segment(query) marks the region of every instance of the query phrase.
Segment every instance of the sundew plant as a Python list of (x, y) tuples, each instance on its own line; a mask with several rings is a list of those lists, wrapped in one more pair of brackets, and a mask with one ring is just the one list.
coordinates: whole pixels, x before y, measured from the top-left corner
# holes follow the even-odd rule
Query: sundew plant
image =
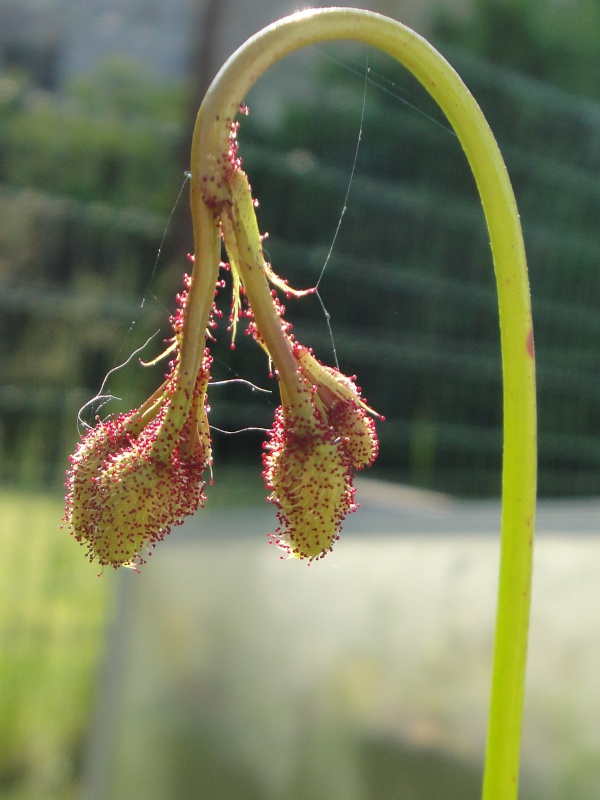
[[(230, 270), (233, 290), (230, 323), (232, 337), (241, 321), (268, 358), (282, 398), (264, 448), (264, 476), (269, 498), (278, 508), (279, 527), (269, 535), (284, 556), (317, 562), (333, 548), (346, 515), (355, 510), (353, 474), (374, 461), (378, 448), (375, 427), (378, 414), (370, 408), (353, 379), (322, 363), (292, 334), (281, 298), (298, 295), (265, 259), (250, 186), (238, 152), (236, 135), (245, 97), (256, 80), (279, 59), (307, 45), (337, 39), (358, 41), (386, 52), (412, 72), (439, 105), (458, 136), (476, 181), (489, 232), (498, 294), (503, 371), (504, 433), (500, 575), (491, 696), (483, 790), (483, 800), (510, 800), (517, 797), (521, 727), (530, 601), (536, 482), (536, 445), (534, 348), (527, 270), (519, 219), (508, 175), (494, 138), (475, 100), (451, 66), (427, 41), (398, 22), (370, 12), (346, 7), (302, 11), (273, 24), (247, 41), (221, 68), (199, 109), (192, 142), (190, 187), (195, 249), (191, 274), (186, 276), (172, 323), (173, 336), (165, 353), (170, 366), (163, 384), (137, 409), (101, 421), (84, 436), (72, 458), (67, 479), (66, 527), (101, 567), (141, 566), (147, 553), (175, 526), (205, 503), (205, 477), (212, 461), (206, 398), (211, 366), (210, 344), (216, 324), (215, 293), (224, 286), (220, 270)], [(226, 248), (228, 263), (221, 262), (222, 243)]]

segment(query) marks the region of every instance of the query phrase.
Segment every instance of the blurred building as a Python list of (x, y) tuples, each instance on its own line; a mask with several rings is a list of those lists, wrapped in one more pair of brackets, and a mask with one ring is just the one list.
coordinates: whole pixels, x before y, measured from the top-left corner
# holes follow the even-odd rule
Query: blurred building
[[(178, 78), (201, 60), (213, 71), (246, 38), (268, 23), (303, 7), (330, 5), (336, 3), (289, 0), (262, 0), (250, 3), (238, 0), (132, 0), (4, 0), (0, 5), (0, 67), (26, 70), (38, 85), (49, 89), (54, 88), (71, 75), (92, 71), (109, 55), (123, 55), (149, 64), (160, 79)], [(468, 7), (469, 0), (356, 0), (348, 5), (365, 7), (397, 18), (425, 33), (431, 22), (433, 12), (441, 2), (459, 9)]]

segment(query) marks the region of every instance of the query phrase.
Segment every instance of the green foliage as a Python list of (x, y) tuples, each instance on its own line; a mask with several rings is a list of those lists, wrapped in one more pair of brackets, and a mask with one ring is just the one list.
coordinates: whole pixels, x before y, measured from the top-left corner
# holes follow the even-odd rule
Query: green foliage
[(48, 797), (64, 799), (74, 796), (73, 787), (77, 780), (84, 737), (94, 698), (91, 690), (98, 667), (108, 611), (108, 581), (94, 581), (94, 568), (85, 562), (78, 547), (59, 531), (62, 502), (54, 497), (18, 492), (8, 493), (0, 493), (0, 543), (3, 555), (0, 583), (0, 607), (2, 622), (0, 633), (0, 710), (3, 723), (0, 730), (0, 792), (3, 798)]
[(474, 0), (471, 13), (466, 19), (457, 17), (447, 8), (439, 11), (436, 34), (440, 42), (450, 43), (496, 63), (505, 65), (569, 91), (597, 99), (600, 93), (600, 5), (594, 0), (567, 0), (563, 2), (552, 2), (548, 0)]
[[(76, 432), (75, 419), (78, 408), (97, 392), (106, 373), (162, 326), (167, 331), (168, 317), (162, 302), (171, 304), (185, 265), (180, 251), (175, 278), (168, 273), (169, 248), (164, 248), (159, 280), (153, 282), (151, 300), (141, 310), (140, 301), (148, 289), (157, 251), (181, 179), (180, 152), (186, 96), (185, 86), (159, 86), (133, 63), (112, 60), (98, 74), (72, 83), (59, 94), (40, 93), (18, 75), (4, 75), (0, 81), (0, 213), (3, 223), (0, 233), (0, 355), (3, 365), (3, 385), (0, 389), (0, 476), (18, 483), (37, 484), (61, 480), (55, 465), (73, 449)], [(161, 372), (138, 368), (138, 374), (121, 373), (112, 381), (111, 390), (133, 406), (160, 381)], [(149, 357), (161, 351), (161, 335)], [(161, 283), (168, 284), (163, 296)]]
[(67, 95), (79, 100), (84, 107), (103, 117), (113, 116), (124, 119), (146, 118), (154, 124), (174, 124), (179, 126), (185, 111), (186, 91), (184, 84), (166, 84), (158, 82), (141, 64), (121, 57), (114, 56), (106, 60), (101, 70), (90, 77), (72, 79), (66, 88)]
[(110, 62), (99, 75), (87, 81), (80, 81), (66, 88), (62, 96), (26, 92), (20, 102), (7, 105), (0, 119), (3, 154), (0, 178), (14, 187), (33, 187), (88, 202), (107, 202), (121, 207), (131, 206), (153, 211), (168, 212), (172, 198), (172, 188), (184, 106), (185, 94), (181, 87), (159, 87), (132, 65), (122, 62)]

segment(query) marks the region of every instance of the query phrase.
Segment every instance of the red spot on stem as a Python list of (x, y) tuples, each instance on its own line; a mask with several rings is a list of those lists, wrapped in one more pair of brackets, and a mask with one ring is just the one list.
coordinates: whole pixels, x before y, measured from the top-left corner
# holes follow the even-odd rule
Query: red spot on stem
[(528, 354), (533, 360), (534, 356), (534, 349), (533, 330), (534, 329), (530, 328), (527, 338), (526, 345)]

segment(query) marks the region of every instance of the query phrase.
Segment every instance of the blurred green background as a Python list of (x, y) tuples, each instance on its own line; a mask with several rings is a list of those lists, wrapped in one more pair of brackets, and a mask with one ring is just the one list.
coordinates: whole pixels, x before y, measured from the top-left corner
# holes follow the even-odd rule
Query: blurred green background
[[(120, 621), (124, 603), (116, 574), (98, 579), (78, 548), (60, 530), (64, 471), (78, 438), (77, 411), (99, 392), (104, 376), (153, 336), (142, 357), (159, 353), (192, 244), (186, 192), (171, 214), (182, 183), (198, 96), (219, 65), (209, 32), (227, 27), (213, 3), (202, 4), (184, 38), (202, 43), (202, 56), (189, 56), (180, 70), (158, 67), (169, 60), (135, 58), (137, 45), (101, 52), (93, 69), (63, 68), (60, 28), (75, 32), (86, 4), (73, 2), (71, 18), (59, 16), (66, 3), (6, 3), (0, 9), (0, 534), (6, 555), (0, 586), (2, 596), (0, 798), (76, 797), (89, 746), (89, 722), (99, 668), (106, 657), (107, 629)], [(481, 501), (499, 496), (501, 444), (501, 375), (494, 282), (485, 226), (473, 182), (458, 142), (428, 97), (398, 65), (366, 49), (331, 45), (279, 66), (248, 98), (251, 113), (240, 129), (241, 154), (259, 204), (259, 219), (273, 267), (295, 287), (313, 286), (327, 262), (320, 286), (342, 371), (356, 375), (370, 404), (387, 418), (379, 428), (382, 451), (372, 477)], [(467, 6), (432, 8), (427, 31), (459, 71), (482, 106), (504, 152), (519, 204), (530, 265), (539, 378), (540, 494), (547, 498), (597, 496), (600, 453), (598, 346), (600, 166), (600, 29), (597, 3), (541, 0), (476, 0)], [(260, 431), (231, 436), (214, 431), (215, 479), (208, 503), (223, 509), (260, 504)], [(223, 430), (270, 426), (277, 399), (233, 384), (211, 389), (211, 424)], [(112, 374), (104, 390), (119, 400), (86, 408), (84, 419), (139, 404), (160, 381), (164, 367), (143, 368), (135, 360)], [(252, 341), (240, 334), (233, 352), (224, 329), (214, 347), (214, 379), (241, 377), (269, 387), (267, 363)], [(323, 310), (315, 298), (287, 302), (296, 335), (329, 364), (335, 355)], [(156, 10), (151, 1), (103, 7), (94, 28), (100, 39), (125, 9), (147, 37)], [(365, 755), (373, 774), (390, 769), (385, 748)], [(467, 769), (461, 796), (476, 796), (479, 774), (459, 762), (456, 770)], [(360, 145), (344, 218), (329, 259), (329, 252), (344, 203), (361, 129)], [(598, 776), (596, 750), (591, 746), (581, 773)], [(273, 19), (292, 8), (274, 2), (265, 12)], [(391, 2), (381, 9), (402, 19), (404, 8)], [(418, 756), (407, 769), (430, 774)], [(575, 797), (569, 782), (552, 797)], [(298, 797), (317, 797), (301, 784)], [(254, 797), (249, 777), (242, 797)], [(218, 300), (227, 314), (226, 291)]]

